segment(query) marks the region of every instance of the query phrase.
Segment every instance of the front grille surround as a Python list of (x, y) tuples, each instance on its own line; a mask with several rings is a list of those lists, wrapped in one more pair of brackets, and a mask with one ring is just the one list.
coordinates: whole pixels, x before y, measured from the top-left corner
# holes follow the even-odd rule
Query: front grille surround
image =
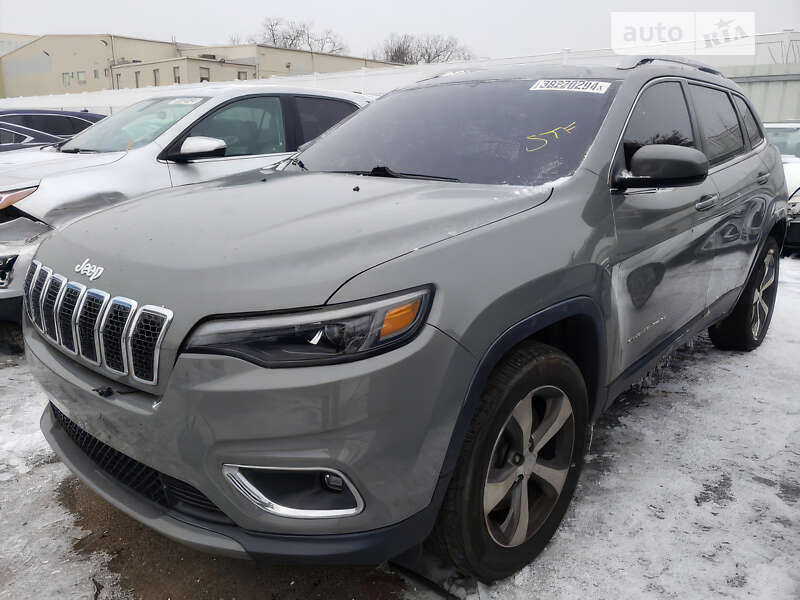
[(41, 299), (46, 290), (49, 279), (52, 274), (52, 269), (41, 265), (37, 271), (36, 277), (33, 282), (30, 294), (30, 300), (32, 315), (32, 320), (41, 331), (42, 329)]
[[(161, 307), (150, 305), (144, 305), (138, 311), (128, 331), (127, 344), (128, 356), (131, 363), (130, 377), (138, 382), (153, 385), (158, 385), (158, 370), (161, 345), (174, 315), (171, 310)], [(136, 344), (137, 340), (137, 332), (144, 323), (145, 319), (154, 317), (163, 318), (163, 323), (154, 343), (151, 373), (141, 373), (136, 367), (138, 349)], [(149, 374), (153, 376), (148, 378)]]
[(57, 319), (59, 331), (59, 342), (61, 349), (74, 356), (78, 356), (76, 322), (77, 309), (81, 304), (87, 288), (82, 284), (75, 282), (67, 282), (64, 287), (64, 292), (56, 308)]
[(33, 320), (33, 317), (30, 302), (30, 293), (32, 285), (38, 275), (38, 271), (41, 266), (40, 262), (33, 260), (29, 266), (23, 286), (24, 300), (24, 307), (31, 321)]
[(77, 311), (76, 322), (76, 328), (79, 353), (86, 361), (96, 366), (101, 366), (101, 358), (99, 334), (99, 325), (102, 319), (110, 298), (109, 293), (96, 289), (88, 289), (84, 295), (81, 303)]
[[(30, 321), (46, 340), (77, 360), (114, 375), (126, 377), (138, 383), (153, 386), (158, 385), (161, 347), (173, 317), (173, 312), (166, 308), (153, 305), (140, 306), (136, 300), (120, 296), (111, 297), (109, 293), (70, 280), (37, 261), (32, 261), (25, 278), (23, 305)], [(48, 294), (52, 285), (52, 293)]]
[(67, 282), (66, 278), (58, 274), (54, 274), (50, 276), (45, 293), (42, 294), (40, 308), (42, 315), (43, 330), (48, 337), (56, 343), (60, 343), (58, 329), (57, 317), (55, 309), (58, 305), (64, 292), (64, 287)]
[[(137, 311), (138, 303), (128, 298), (118, 296), (111, 299), (103, 316), (99, 329), (99, 341), (102, 360), (105, 368), (119, 375), (128, 375), (128, 368), (127, 349), (128, 345), (127, 341), (128, 331)], [(119, 322), (121, 316), (123, 321)]]

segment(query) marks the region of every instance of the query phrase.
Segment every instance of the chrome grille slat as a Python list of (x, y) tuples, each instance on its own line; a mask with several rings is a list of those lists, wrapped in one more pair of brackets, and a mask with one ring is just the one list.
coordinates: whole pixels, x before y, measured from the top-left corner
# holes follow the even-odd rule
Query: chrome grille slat
[(127, 343), (131, 366), (131, 377), (138, 382), (156, 385), (158, 381), (158, 370), (160, 349), (164, 336), (173, 317), (173, 313), (169, 310), (161, 307), (146, 305), (139, 309), (129, 331)]
[(27, 271), (23, 289), (23, 305), (30, 320), (47, 340), (83, 362), (117, 376), (126, 376), (139, 383), (158, 385), (160, 349), (173, 316), (169, 309), (152, 305), (139, 306), (137, 301), (120, 296), (112, 297), (105, 291), (93, 289), (55, 273), (49, 268), (34, 259)]
[(78, 336), (78, 342), (79, 354), (90, 363), (100, 366), (99, 338), (98, 330), (101, 318), (108, 302), (109, 294), (100, 290), (90, 289), (85, 294), (77, 313), (76, 324), (76, 329)]
[(128, 374), (126, 351), (127, 346), (126, 339), (128, 328), (136, 312), (137, 301), (122, 297), (115, 297), (110, 302), (101, 322), (99, 337), (104, 366), (113, 372), (124, 375)]
[(58, 307), (58, 322), (60, 343), (63, 348), (73, 355), (77, 354), (75, 323), (76, 310), (82, 300), (86, 290), (85, 286), (74, 282), (68, 282), (64, 287), (64, 291)]
[(40, 266), (33, 284), (29, 299), (31, 310), (32, 321), (40, 330), (42, 329), (41, 310), (41, 297), (48, 279), (52, 272), (48, 267)]
[(23, 288), (24, 302), (24, 306), (31, 321), (33, 320), (30, 302), (29, 303), (31, 288), (32, 284), (36, 277), (41, 264), (37, 261), (33, 260), (31, 263), (26, 274)]
[(56, 319), (56, 308), (64, 289), (66, 278), (60, 275), (55, 274), (50, 277), (49, 284), (42, 298), (42, 316), (44, 333), (55, 342), (59, 341), (57, 324)]

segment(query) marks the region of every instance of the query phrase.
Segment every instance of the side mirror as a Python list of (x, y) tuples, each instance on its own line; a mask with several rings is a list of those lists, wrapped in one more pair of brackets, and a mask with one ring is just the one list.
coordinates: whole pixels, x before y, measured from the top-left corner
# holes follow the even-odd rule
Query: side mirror
[(690, 185), (702, 182), (708, 175), (708, 161), (705, 155), (697, 149), (680, 146), (664, 144), (654, 144), (641, 147), (632, 155), (630, 172), (624, 171), (617, 174), (614, 179), (614, 185), (622, 189), (629, 188), (667, 187)]
[(225, 141), (221, 139), (201, 136), (192, 136), (185, 139), (180, 148), (177, 152), (170, 153), (166, 158), (174, 162), (187, 162), (194, 159), (220, 157), (225, 156), (227, 146)]

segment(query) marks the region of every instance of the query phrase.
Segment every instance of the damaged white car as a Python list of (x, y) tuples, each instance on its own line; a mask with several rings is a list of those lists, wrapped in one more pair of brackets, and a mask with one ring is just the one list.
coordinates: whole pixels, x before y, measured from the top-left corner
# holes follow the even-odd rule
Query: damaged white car
[(23, 280), (30, 261), (43, 236), (91, 212), (158, 189), (202, 182), (268, 166), (294, 153), (300, 145), (311, 140), (370, 101), (362, 94), (260, 85), (223, 84), (198, 86), (178, 94), (174, 91), (138, 103), (86, 129), (67, 142), (42, 148), (5, 152), (0, 159), (0, 322), (20, 322)]

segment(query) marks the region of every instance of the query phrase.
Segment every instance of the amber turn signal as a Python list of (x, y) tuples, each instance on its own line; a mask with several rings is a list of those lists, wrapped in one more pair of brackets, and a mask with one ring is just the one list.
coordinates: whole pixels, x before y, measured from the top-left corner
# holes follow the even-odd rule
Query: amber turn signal
[(37, 187), (33, 187), (31, 188), (21, 189), (8, 192), (0, 192), (0, 210), (4, 209), (19, 201), (36, 191)]
[(404, 331), (413, 324), (417, 316), (420, 306), (420, 300), (418, 299), (408, 303), (394, 308), (386, 312), (380, 334), (380, 339), (384, 339), (397, 333)]

